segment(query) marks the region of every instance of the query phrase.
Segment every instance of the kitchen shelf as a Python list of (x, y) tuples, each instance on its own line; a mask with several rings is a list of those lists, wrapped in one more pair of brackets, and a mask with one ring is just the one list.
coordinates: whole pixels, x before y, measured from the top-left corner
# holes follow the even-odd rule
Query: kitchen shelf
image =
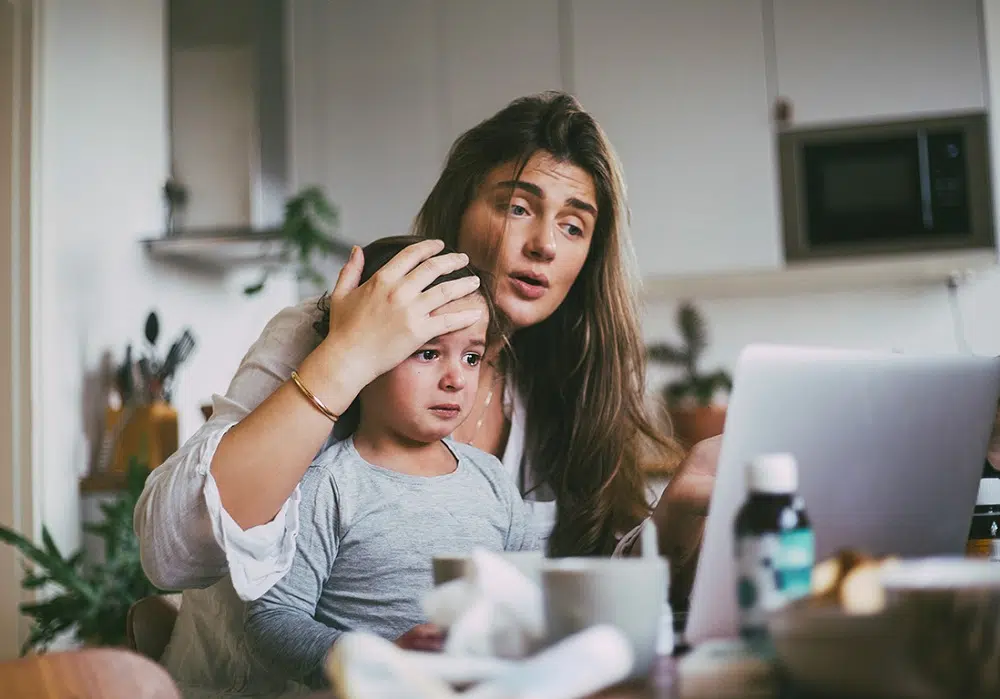
[[(288, 263), (290, 259), (283, 253), (280, 232), (275, 229), (255, 229), (247, 227), (235, 227), (186, 231), (158, 238), (150, 238), (141, 241), (150, 256), (159, 259), (192, 262), (221, 269), (245, 266), (280, 266)], [(351, 244), (337, 240), (334, 254), (346, 257), (350, 252)]]
[(648, 303), (686, 299), (705, 300), (730, 298), (769, 297), (808, 293), (826, 293), (830, 292), (943, 285), (953, 276), (960, 281), (998, 267), (998, 257), (996, 249), (978, 249), (959, 252), (942, 252), (894, 257), (867, 258), (862, 260), (797, 263), (787, 265), (781, 269), (726, 273), (647, 277), (643, 285), (643, 300)]
[(223, 268), (251, 265), (280, 265), (287, 261), (282, 253), (281, 244), (277, 231), (245, 228), (221, 228), (181, 232), (158, 238), (144, 239), (142, 243), (152, 258), (196, 262), (214, 267)]

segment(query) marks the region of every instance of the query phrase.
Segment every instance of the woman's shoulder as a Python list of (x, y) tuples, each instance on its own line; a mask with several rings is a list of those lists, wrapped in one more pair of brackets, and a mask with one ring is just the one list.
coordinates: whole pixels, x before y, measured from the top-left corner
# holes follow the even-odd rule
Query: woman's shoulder
[(294, 333), (307, 328), (319, 336), (315, 326), (323, 317), (322, 304), (324, 297), (318, 296), (305, 299), (296, 304), (283, 308), (268, 321), (262, 333), (262, 337), (271, 336), (286, 336), (290, 333)]
[(258, 339), (248, 352), (248, 357), (254, 355), (280, 355), (290, 366), (295, 366), (319, 344), (322, 338), (316, 326), (321, 321), (323, 314), (320, 304), (322, 297), (313, 297), (282, 309), (267, 322)]

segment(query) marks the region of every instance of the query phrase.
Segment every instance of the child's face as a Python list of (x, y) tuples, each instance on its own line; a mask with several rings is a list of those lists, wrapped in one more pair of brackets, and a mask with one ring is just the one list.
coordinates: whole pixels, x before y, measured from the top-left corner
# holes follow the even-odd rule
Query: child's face
[(396, 368), (380, 376), (361, 392), (361, 421), (366, 426), (376, 426), (406, 439), (421, 442), (432, 442), (448, 436), (468, 417), (476, 398), (481, 361), (485, 351), (485, 342), (489, 319), (486, 304), (481, 296), (474, 295), (445, 304), (437, 313), (445, 313), (480, 308), (484, 311), (482, 319), (471, 327), (434, 338)]

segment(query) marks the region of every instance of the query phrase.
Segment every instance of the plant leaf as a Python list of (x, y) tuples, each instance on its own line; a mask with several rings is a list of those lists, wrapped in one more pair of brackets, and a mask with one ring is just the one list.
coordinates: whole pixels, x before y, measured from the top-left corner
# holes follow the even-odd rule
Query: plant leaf
[(695, 391), (694, 386), (690, 380), (686, 379), (669, 382), (665, 387), (664, 392), (664, 397), (668, 405), (672, 406), (676, 406), (680, 401), (689, 396)]
[(245, 295), (250, 296), (255, 295), (263, 289), (266, 283), (269, 274), (264, 270), (260, 279), (257, 283), (247, 286), (243, 290)]
[(652, 361), (668, 365), (677, 366), (684, 366), (688, 360), (687, 354), (684, 350), (665, 343), (658, 343), (652, 345), (647, 348), (647, 357)]
[(687, 348), (687, 352), (692, 365), (696, 365), (708, 345), (708, 335), (705, 321), (694, 305), (690, 302), (685, 302), (679, 306), (677, 318), (678, 326)]

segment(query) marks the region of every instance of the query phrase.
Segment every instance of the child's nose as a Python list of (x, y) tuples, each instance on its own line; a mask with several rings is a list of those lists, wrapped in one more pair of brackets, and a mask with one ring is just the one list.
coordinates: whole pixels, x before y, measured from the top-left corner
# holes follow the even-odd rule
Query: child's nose
[(466, 385), (467, 380), (460, 362), (448, 363), (448, 368), (443, 377), (442, 381), (446, 390), (451, 390), (455, 391), (463, 389)]

